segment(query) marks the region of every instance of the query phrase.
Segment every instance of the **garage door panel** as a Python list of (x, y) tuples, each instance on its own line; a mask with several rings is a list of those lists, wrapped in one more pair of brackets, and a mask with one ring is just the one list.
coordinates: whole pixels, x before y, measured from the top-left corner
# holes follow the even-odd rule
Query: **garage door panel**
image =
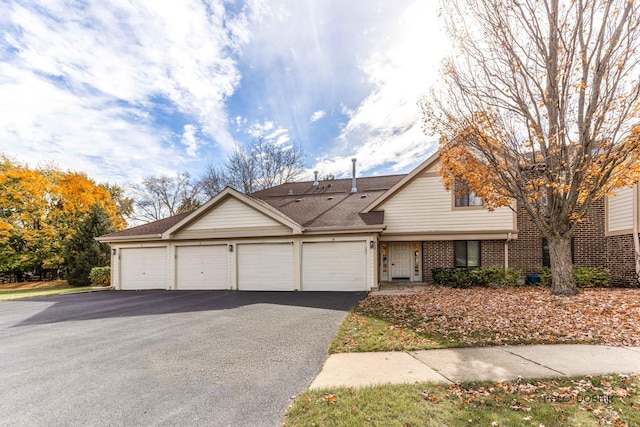
[(176, 271), (177, 289), (190, 290), (221, 290), (228, 289), (228, 258), (227, 245), (205, 245), (201, 246), (180, 246), (176, 248)]
[(303, 242), (302, 291), (363, 291), (367, 290), (366, 277), (366, 241), (352, 241), (348, 242)]
[(130, 290), (153, 289), (167, 289), (167, 263), (167, 247), (155, 247), (153, 248), (125, 248), (120, 250), (120, 271), (121, 289)]
[(294, 290), (293, 245), (289, 243), (267, 243), (263, 244), (241, 244), (237, 245), (238, 257), (238, 290), (247, 290), (288, 291)]

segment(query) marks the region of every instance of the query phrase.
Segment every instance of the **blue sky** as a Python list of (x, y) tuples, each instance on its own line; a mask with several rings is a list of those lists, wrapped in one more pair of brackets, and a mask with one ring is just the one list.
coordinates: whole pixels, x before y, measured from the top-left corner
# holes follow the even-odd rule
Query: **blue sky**
[(309, 180), (314, 169), (339, 176), (350, 174), (351, 158), (357, 156), (360, 175), (400, 173), (412, 169), (435, 150), (436, 141), (422, 134), (418, 101), (435, 82), (438, 64), (448, 47), (439, 30), (435, 0), (342, 0), (150, 1), (104, 0), (97, 2), (66, 0), (4, 0), (0, 26), (0, 151), (32, 166), (51, 161), (63, 169), (83, 171), (97, 180), (125, 184), (153, 174), (171, 174), (187, 171), (197, 178), (208, 164), (221, 164), (235, 144), (245, 144), (257, 135), (273, 138), (286, 145), (295, 141), (304, 147)]

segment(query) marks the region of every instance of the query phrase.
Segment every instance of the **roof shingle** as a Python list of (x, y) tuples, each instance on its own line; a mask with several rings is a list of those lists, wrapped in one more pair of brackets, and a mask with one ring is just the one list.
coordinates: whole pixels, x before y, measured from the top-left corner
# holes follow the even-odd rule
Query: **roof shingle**
[[(384, 216), (383, 212), (373, 212), (362, 214), (362, 210), (402, 179), (406, 175), (391, 175), (375, 177), (363, 177), (357, 179), (357, 192), (351, 193), (352, 179), (338, 179), (321, 181), (317, 186), (311, 181), (287, 183), (256, 192), (248, 195), (259, 203), (268, 205), (278, 210), (295, 222), (306, 228), (323, 227), (352, 227), (383, 224)], [(170, 229), (194, 211), (191, 211), (117, 232), (101, 236), (107, 240), (111, 237), (134, 237), (159, 235)]]

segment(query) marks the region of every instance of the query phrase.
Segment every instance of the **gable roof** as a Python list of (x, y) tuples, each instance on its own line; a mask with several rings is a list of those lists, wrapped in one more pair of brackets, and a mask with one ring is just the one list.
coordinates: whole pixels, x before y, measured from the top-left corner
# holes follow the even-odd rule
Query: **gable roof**
[(114, 232), (98, 237), (97, 240), (105, 242), (111, 241), (115, 238), (119, 240), (122, 238), (161, 238), (162, 234), (193, 212), (192, 210), (169, 217), (130, 228), (120, 231)]
[(255, 198), (239, 192), (227, 186), (223, 191), (197, 209), (193, 211), (162, 233), (163, 237), (167, 238), (187, 225), (191, 224), (204, 215), (229, 198), (234, 198), (276, 221), (292, 229), (297, 234), (302, 233), (302, 226), (297, 222), (271, 206)]
[(313, 181), (288, 183), (253, 193), (252, 196), (262, 200), (290, 217), (307, 229), (334, 228), (347, 228), (383, 225), (384, 213), (362, 214), (363, 209), (373, 201), (381, 196), (406, 175), (391, 175), (387, 176), (357, 178), (357, 192), (351, 193), (352, 179), (339, 179), (320, 181), (318, 185), (313, 185)]
[(390, 175), (386, 176), (357, 178), (357, 192), (351, 194), (352, 178), (320, 181), (317, 187), (312, 181), (287, 183), (266, 189), (247, 195), (228, 187), (215, 197), (195, 210), (99, 237), (98, 240), (105, 242), (131, 240), (168, 239), (173, 234), (194, 222), (230, 197), (236, 198), (256, 210), (290, 228), (297, 234), (305, 230), (357, 229), (361, 228), (382, 227), (384, 222), (384, 212), (371, 212), (363, 213), (364, 209), (403, 179), (407, 175)]

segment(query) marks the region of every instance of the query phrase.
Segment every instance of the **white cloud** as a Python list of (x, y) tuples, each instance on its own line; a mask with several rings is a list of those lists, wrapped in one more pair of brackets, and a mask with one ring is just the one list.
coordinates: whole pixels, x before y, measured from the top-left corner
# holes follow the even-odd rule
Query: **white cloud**
[(310, 119), (311, 124), (312, 123), (317, 121), (321, 119), (326, 116), (326, 111), (322, 110), (318, 110), (313, 113)]
[[(0, 104), (0, 135), (12, 154), (22, 158), (51, 157), (67, 167), (77, 168), (102, 178), (128, 176), (132, 171), (123, 169), (129, 166), (149, 174), (177, 168), (177, 162), (187, 160), (171, 145), (171, 134), (165, 125), (154, 122), (154, 110), (195, 119), (201, 132), (214, 140), (224, 149), (231, 149), (234, 140), (227, 129), (228, 119), (224, 104), (238, 87), (240, 76), (233, 54), (249, 39), (248, 22), (249, 6), (236, 16), (228, 16), (222, 0), (214, 0), (207, 4), (194, 0), (174, 2), (139, 1), (132, 3), (118, 1), (92, 2), (54, 0), (43, 4), (36, 0), (4, 3), (0, 28), (4, 34), (0, 42), (0, 89), (4, 100)], [(197, 141), (193, 139), (187, 149), (187, 157), (195, 154)]]
[[(0, 137), (8, 154), (34, 162), (52, 160), (67, 168), (82, 170), (99, 179), (120, 182), (146, 175), (184, 170), (206, 160), (220, 158), (235, 145), (234, 135), (243, 141), (261, 135), (286, 145), (294, 138), (321, 155), (317, 168), (337, 175), (350, 172), (350, 158), (357, 156), (361, 173), (382, 167), (400, 170), (416, 163), (432, 146), (421, 133), (417, 101), (432, 80), (432, 67), (446, 47), (435, 34), (435, 4), (413, 0), (355, 0), (347, 3), (310, 0), (186, 0), (175, 2), (112, 0), (86, 3), (80, 0), (6, 0), (0, 19)], [(313, 133), (335, 128), (340, 137)], [(318, 119), (328, 126), (311, 126)]]
[(346, 116), (350, 118), (355, 114), (355, 110), (348, 108), (345, 104), (341, 104), (340, 106), (340, 110), (341, 114)]
[[(448, 45), (440, 41), (444, 38), (434, 32), (438, 27), (434, 3), (418, 1), (406, 9), (398, 21), (391, 26), (385, 48), (371, 54), (363, 63), (362, 68), (373, 88), (367, 97), (353, 110), (342, 106), (342, 112), (350, 118), (338, 139), (339, 144), (333, 150), (335, 154), (329, 153), (319, 160), (315, 168), (327, 170), (340, 175), (347, 174), (349, 170), (348, 160), (352, 157), (357, 157), (360, 170), (364, 172), (385, 165), (390, 165), (392, 170), (399, 171), (415, 165), (435, 149), (436, 141), (429, 141), (422, 132), (418, 101), (435, 79), (440, 58), (444, 55)], [(428, 43), (435, 39), (439, 43)]]
[(187, 155), (192, 157), (196, 156), (198, 151), (198, 147), (201, 143), (198, 139), (196, 135), (197, 130), (197, 126), (192, 124), (188, 124), (184, 126), (183, 133), (181, 139), (182, 144), (186, 147), (186, 151)]
[(263, 138), (274, 141), (280, 145), (285, 144), (290, 141), (289, 131), (286, 127), (278, 126), (272, 121), (268, 120), (261, 123), (257, 122), (252, 124), (249, 128), (246, 129), (246, 133), (253, 138)]
[(101, 180), (121, 182), (142, 177), (149, 170), (159, 173), (167, 173), (172, 170), (167, 160), (177, 156), (169, 146), (158, 142), (169, 139), (169, 134), (149, 126), (144, 113), (134, 108), (120, 107), (109, 98), (95, 96), (84, 99), (68, 92), (34, 74), (0, 62), (0, 73), (3, 77), (0, 87), (4, 97), (12, 102), (0, 102), (0, 139), (6, 143), (2, 148), (9, 153), (34, 164), (51, 161), (70, 169), (90, 172), (91, 176)]

